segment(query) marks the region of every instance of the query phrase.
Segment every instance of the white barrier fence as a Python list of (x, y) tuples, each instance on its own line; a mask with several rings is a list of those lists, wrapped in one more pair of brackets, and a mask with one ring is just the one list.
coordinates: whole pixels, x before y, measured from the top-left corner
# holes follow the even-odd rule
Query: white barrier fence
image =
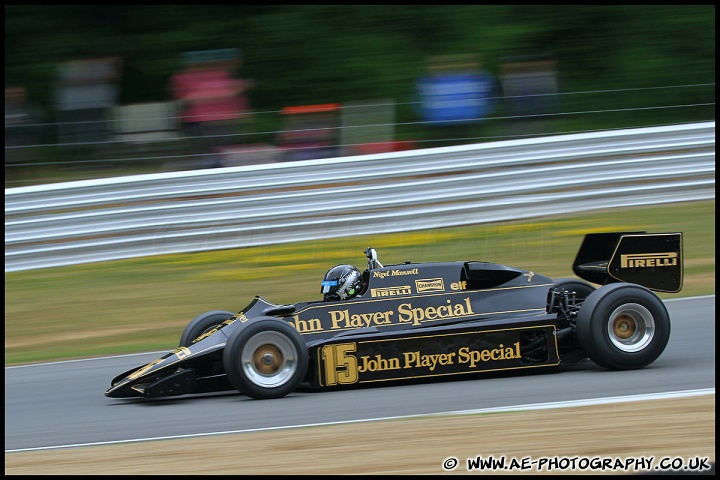
[(161, 254), (233, 248), (307, 240), (472, 224), (619, 207), (710, 199), (715, 197), (715, 122), (590, 133), (338, 158), (134, 176), (5, 189), (5, 272)]

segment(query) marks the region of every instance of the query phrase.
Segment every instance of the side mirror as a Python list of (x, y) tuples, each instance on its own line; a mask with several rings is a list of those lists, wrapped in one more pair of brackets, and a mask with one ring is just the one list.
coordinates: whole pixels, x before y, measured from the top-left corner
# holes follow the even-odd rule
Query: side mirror
[(364, 252), (368, 259), (368, 270), (372, 270), (375, 268), (382, 268), (383, 266), (378, 260), (377, 252), (374, 248), (368, 247)]

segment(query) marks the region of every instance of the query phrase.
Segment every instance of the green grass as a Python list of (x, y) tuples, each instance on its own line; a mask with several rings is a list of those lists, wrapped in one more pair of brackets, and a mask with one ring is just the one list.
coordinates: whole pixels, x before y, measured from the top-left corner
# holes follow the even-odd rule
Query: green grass
[(190, 254), (177, 254), (11, 273), (5, 273), (5, 365), (167, 349), (175, 348), (186, 324), (196, 315), (211, 309), (241, 310), (257, 293), (278, 304), (320, 298), (319, 285), (326, 270), (337, 263), (352, 263), (362, 270), (367, 263), (362, 251), (369, 246), (377, 248), (382, 264), (468, 259), (497, 262), (533, 270), (555, 278), (573, 276), (571, 265), (585, 233), (621, 230), (645, 230), (651, 232), (684, 232), (685, 284), (680, 294), (659, 294), (661, 298), (715, 294), (715, 203), (710, 201), (620, 209), (611, 209), (589, 214), (564, 215), (543, 219), (516, 219), (504, 222), (422, 231), (372, 235)]

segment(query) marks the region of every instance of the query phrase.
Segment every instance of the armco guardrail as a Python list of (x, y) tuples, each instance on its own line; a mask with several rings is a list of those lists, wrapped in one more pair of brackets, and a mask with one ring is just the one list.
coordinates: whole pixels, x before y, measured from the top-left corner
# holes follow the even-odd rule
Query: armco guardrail
[(715, 122), (581, 134), (330, 159), (135, 176), (5, 189), (5, 272), (160, 254), (234, 248), (306, 240), (471, 224), (625, 206), (709, 199), (715, 197)]

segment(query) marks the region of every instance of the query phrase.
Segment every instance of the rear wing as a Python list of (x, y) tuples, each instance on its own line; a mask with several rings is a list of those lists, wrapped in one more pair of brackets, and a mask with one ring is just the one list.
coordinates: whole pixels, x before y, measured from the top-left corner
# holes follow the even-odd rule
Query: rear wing
[(613, 232), (613, 233), (586, 234), (573, 264), (573, 272), (579, 277), (590, 282), (602, 285), (619, 282), (634, 283), (659, 292), (675, 293), (681, 290), (683, 282), (683, 252), (682, 233)]

